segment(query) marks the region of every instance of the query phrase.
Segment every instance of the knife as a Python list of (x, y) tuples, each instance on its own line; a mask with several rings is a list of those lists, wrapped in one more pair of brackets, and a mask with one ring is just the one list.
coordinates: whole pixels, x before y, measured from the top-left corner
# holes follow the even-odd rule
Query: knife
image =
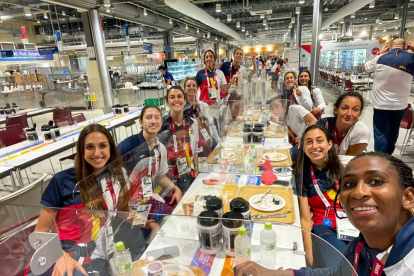
[(271, 191), (271, 189), (269, 189), (260, 199), (254, 202), (254, 204), (257, 204), (261, 202)]

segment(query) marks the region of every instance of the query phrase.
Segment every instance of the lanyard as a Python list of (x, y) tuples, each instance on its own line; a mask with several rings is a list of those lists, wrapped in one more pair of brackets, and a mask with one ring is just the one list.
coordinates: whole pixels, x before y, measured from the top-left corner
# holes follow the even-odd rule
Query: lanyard
[[(159, 141), (157, 137), (156, 140), (155, 145), (153, 149), (154, 150), (155, 164), (155, 168), (154, 173), (158, 171), (158, 164), (157, 160), (160, 155), (158, 149), (159, 145)], [(149, 150), (149, 162), (147, 176), (151, 177), (152, 173), (151, 150)], [(145, 142), (145, 138), (144, 136), (144, 140)]]
[(312, 164), (310, 167), (310, 172), (313, 184), (318, 194), (318, 195), (323, 202), (326, 208), (325, 214), (325, 218), (327, 218), (329, 214), (331, 207), (331, 206), (326, 198), (320, 189), (318, 184), (315, 175)]
[[(178, 152), (178, 147), (177, 138), (175, 134), (176, 130), (176, 127), (173, 119), (171, 116), (171, 124), (169, 129), (173, 132), (174, 135), (173, 136), (174, 146), (175, 152)], [(185, 119), (183, 119), (182, 126), (183, 144), (182, 143), (183, 148), (186, 143), (186, 133), (187, 129), (186, 128)]]
[(335, 125), (333, 130), (334, 140), (334, 141), (338, 148), (338, 154), (340, 151), (340, 147), (347, 133), (346, 132), (343, 136), (337, 137), (339, 136), (339, 132), (336, 127), (336, 125)]
[[(230, 77), (229, 81), (231, 81), (233, 76), (232, 71), (233, 67), (233, 63), (231, 63), (230, 68)], [(240, 66), (240, 64), (236, 70), (236, 74), (239, 72)], [(236, 80), (236, 88), (238, 85), (238, 77)]]
[[(216, 77), (216, 71), (217, 70), (213, 69), (213, 77), (214, 87), (215, 85), (214, 89), (217, 90), (218, 90), (218, 87)], [(208, 77), (208, 73), (207, 68), (205, 68), (206, 82), (207, 80), (208, 89), (209, 89), (213, 88), (211, 87), (210, 78)]]
[[(113, 207), (115, 211), (116, 209), (116, 196), (113, 185), (112, 181), (110, 177), (108, 177), (107, 179), (106, 177), (107, 188), (109, 189), (113, 203)], [(107, 204), (104, 198), (103, 203), (107, 210), (108, 208)]]
[(295, 96), (294, 95), (295, 92), (293, 90), (292, 93), (290, 96), (291, 105), (293, 103), (297, 105), (299, 105), (299, 104)]
[(200, 131), (202, 128), (203, 130), (202, 123), (204, 123), (204, 120), (202, 115), (201, 117), (202, 112), (201, 114), (201, 109), (199, 104), (197, 104), (196, 109), (198, 113), (198, 117), (196, 114), (196, 112), (194, 112), (194, 110), (192, 106), (189, 108), (191, 115), (192, 116), (196, 118), (198, 122)]
[[(373, 266), (372, 265), (370, 276), (382, 275), (383, 270), (385, 266), (384, 263), (385, 263), (387, 259), (392, 246), (387, 249), (387, 250), (383, 252), (378, 254), (375, 259)], [(361, 250), (364, 245), (364, 244), (363, 240), (357, 244), (355, 252), (354, 259), (353, 267), (355, 271), (357, 271)], [(366, 253), (369, 254), (369, 253), (370, 252)], [(370, 259), (369, 255), (368, 256)]]

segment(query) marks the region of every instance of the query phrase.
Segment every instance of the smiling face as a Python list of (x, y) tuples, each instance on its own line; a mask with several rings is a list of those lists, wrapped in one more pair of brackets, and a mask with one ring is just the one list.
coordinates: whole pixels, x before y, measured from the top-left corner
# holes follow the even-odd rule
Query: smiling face
[(243, 54), (243, 50), (239, 49), (234, 53), (234, 61), (238, 63), (240, 63), (242, 60), (244, 55)]
[(285, 76), (284, 82), (288, 90), (292, 89), (294, 87), (296, 80), (295, 76), (291, 73), (287, 73)]
[(341, 203), (348, 217), (353, 225), (363, 233), (369, 233), (388, 230), (393, 231), (398, 224), (398, 220), (404, 216), (401, 214), (406, 212), (407, 207), (402, 204), (407, 201), (406, 195), (403, 188), (400, 184), (400, 177), (397, 171), (389, 162), (382, 158), (374, 156), (364, 156), (350, 162), (345, 169), (341, 182), (341, 189), (339, 197)]
[(215, 57), (214, 59), (214, 54), (211, 52), (206, 52), (205, 57), (205, 64), (210, 68), (214, 67)]
[(186, 101), (184, 95), (182, 91), (178, 89), (173, 89), (169, 91), (167, 99), (167, 104), (169, 108), (170, 108), (172, 112), (182, 112)]
[(323, 131), (319, 129), (313, 129), (306, 132), (304, 139), (304, 144), (303, 148), (306, 155), (308, 156), (312, 163), (318, 165), (326, 163), (328, 158), (328, 151), (333, 147), (333, 141), (328, 141)]
[(272, 114), (273, 115), (279, 117), (284, 117), (286, 112), (286, 104), (283, 104), (282, 100), (275, 100), (270, 103), (270, 110)]
[(301, 74), (300, 72), (299, 79), (299, 83), (303, 86), (307, 86), (310, 79), (310, 77), (308, 73), (306, 72), (302, 72)]
[(92, 166), (95, 172), (105, 166), (110, 157), (110, 147), (109, 142), (107, 138), (103, 133), (99, 132), (92, 132), (85, 136), (84, 145), (84, 158), (86, 162)]
[(334, 112), (337, 116), (337, 124), (338, 122), (346, 126), (351, 127), (356, 120), (358, 119), (361, 114), (361, 108), (362, 104), (359, 98), (350, 96), (349, 97), (345, 97), (340, 103), (338, 109), (335, 105), (334, 110)]
[(187, 95), (187, 96), (194, 97), (196, 96), (197, 92), (197, 82), (196, 84), (195, 80), (187, 80), (185, 84), (184, 90)]
[(145, 110), (145, 114), (143, 115), (143, 119), (139, 121), (142, 127), (143, 131), (147, 133), (149, 137), (156, 135), (159, 131), (161, 127), (162, 123), (162, 119), (161, 114), (156, 108), (149, 108)]

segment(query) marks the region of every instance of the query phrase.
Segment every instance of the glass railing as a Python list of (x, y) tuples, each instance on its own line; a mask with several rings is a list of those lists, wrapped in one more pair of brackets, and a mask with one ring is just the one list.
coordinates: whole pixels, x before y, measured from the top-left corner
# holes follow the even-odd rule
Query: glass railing
[[(91, 275), (234, 275), (235, 270), (240, 273), (241, 266), (236, 266), (250, 260), (253, 266), (263, 266), (273, 270), (299, 269), (304, 268), (329, 270), (332, 275), (351, 275), (355, 272), (349, 262), (340, 252), (320, 238), (298, 227), (279, 222), (277, 218), (254, 218), (235, 211), (223, 210), (195, 212), (190, 216), (174, 214), (166, 215), (157, 213), (136, 211), (125, 212), (117, 211), (113, 212), (73, 208), (51, 209), (42, 209), (37, 207), (1, 205), (0, 212), (9, 218), (7, 223), (3, 220), (0, 228), (3, 234), (0, 244), (2, 255), (1, 270), (4, 275), (23, 275), (23, 273), (34, 275), (53, 275), (58, 271), (63, 275), (65, 271), (72, 270), (75, 276), (84, 272)], [(34, 209), (40, 212), (39, 220), (26, 223), (7, 231), (10, 222), (15, 225), (28, 218), (25, 213)], [(308, 236), (312, 239), (313, 253), (305, 251), (302, 240), (302, 236)], [(177, 206), (174, 213), (185, 210), (190, 211), (188, 207)], [(270, 222), (273, 231), (264, 230), (265, 222)], [(332, 265), (327, 267), (325, 258), (329, 258)], [(241, 207), (240, 200), (232, 208)], [(246, 235), (243, 229), (238, 235), (238, 229), (243, 226)], [(322, 255), (315, 254), (316, 250), (322, 251)]]

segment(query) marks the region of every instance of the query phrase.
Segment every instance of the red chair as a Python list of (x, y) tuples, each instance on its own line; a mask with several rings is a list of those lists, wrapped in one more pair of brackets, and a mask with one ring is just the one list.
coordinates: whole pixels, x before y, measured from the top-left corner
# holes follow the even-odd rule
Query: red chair
[(17, 125), (21, 125), (23, 129), (27, 128), (29, 127), (27, 121), (27, 114), (25, 113), (23, 114), (22, 114), (14, 116), (7, 116), (6, 118), (5, 125), (6, 123), (6, 128), (9, 128), (10, 126)]
[(0, 148), (3, 144), (5, 146), (9, 146), (22, 142), (26, 140), (26, 137), (23, 129), (21, 125), (15, 125), (4, 128), (0, 131)]
[(60, 127), (68, 125), (73, 125), (74, 121), (79, 122), (86, 121), (86, 119), (83, 113), (80, 113), (72, 115), (71, 111), (71, 107), (66, 107), (62, 108), (55, 108), (53, 111), (53, 121)]
[(352, 92), (354, 91), (353, 84), (351, 81), (352, 80), (346, 79), (345, 78), (345, 83), (344, 92)]
[[(401, 122), (400, 123), (400, 128), (406, 129), (407, 131), (404, 139), (402, 149), (401, 147), (400, 155), (403, 156), (405, 151), (405, 149), (409, 143), (411, 137), (413, 124), (413, 111), (414, 111), (411, 107), (411, 104), (408, 104), (407, 109), (406, 107), (405, 115)], [(407, 138), (408, 136), (408, 140)]]

